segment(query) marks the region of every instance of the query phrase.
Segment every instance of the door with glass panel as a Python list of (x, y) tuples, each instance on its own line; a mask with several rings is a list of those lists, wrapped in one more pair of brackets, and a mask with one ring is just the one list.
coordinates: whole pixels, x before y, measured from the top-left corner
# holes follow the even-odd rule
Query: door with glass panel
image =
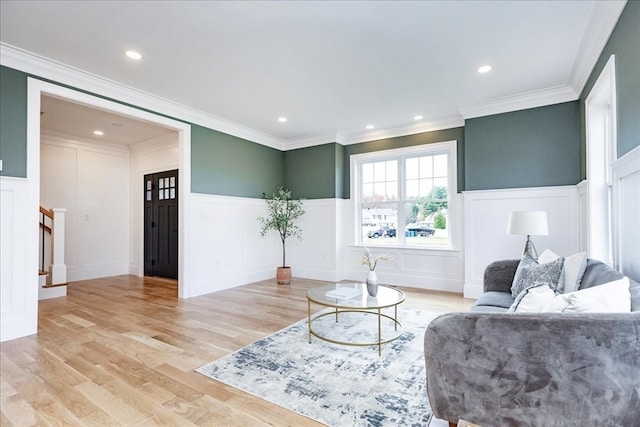
[(144, 276), (155, 276), (178, 279), (178, 170), (172, 170), (163, 172), (145, 175), (144, 180)]

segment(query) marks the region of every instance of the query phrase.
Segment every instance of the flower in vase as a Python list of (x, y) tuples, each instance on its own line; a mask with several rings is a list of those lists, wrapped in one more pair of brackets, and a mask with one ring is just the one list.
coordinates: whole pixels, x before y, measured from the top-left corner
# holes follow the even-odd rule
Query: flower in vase
[(365, 247), (365, 252), (361, 259), (361, 264), (368, 266), (370, 271), (375, 271), (378, 262), (382, 260), (395, 261), (395, 260), (392, 256), (385, 254), (379, 254), (374, 257), (370, 252), (369, 248)]

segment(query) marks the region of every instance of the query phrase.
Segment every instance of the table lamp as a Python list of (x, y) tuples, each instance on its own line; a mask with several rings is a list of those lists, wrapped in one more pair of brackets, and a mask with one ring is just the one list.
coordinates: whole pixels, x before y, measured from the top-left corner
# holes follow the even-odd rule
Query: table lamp
[(538, 255), (534, 245), (530, 238), (531, 235), (543, 236), (548, 235), (547, 215), (545, 211), (511, 211), (509, 217), (507, 231), (508, 234), (521, 235), (526, 235), (527, 237), (526, 243), (524, 248), (523, 255), (528, 254), (535, 259), (537, 259)]

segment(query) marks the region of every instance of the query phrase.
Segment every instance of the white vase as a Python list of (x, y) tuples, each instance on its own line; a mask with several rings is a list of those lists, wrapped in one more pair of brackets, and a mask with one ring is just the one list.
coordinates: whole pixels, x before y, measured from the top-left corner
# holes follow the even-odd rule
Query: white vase
[(378, 284), (377, 275), (375, 271), (370, 270), (368, 273), (366, 281), (368, 294), (374, 297), (377, 295), (378, 288)]

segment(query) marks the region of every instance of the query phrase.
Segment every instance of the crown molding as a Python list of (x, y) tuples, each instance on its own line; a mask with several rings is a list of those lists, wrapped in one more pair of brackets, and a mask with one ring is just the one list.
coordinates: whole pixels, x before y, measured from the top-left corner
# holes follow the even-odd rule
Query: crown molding
[(459, 107), (459, 111), (465, 119), (473, 118), (515, 111), (572, 101), (578, 99), (578, 95), (570, 86), (559, 86), (557, 87), (524, 93), (512, 96), (499, 98), (471, 106)]
[(377, 129), (369, 131), (344, 135), (340, 143), (343, 145), (349, 145), (383, 139), (405, 136), (422, 133), (453, 128), (464, 126), (464, 118), (456, 114), (454, 115), (431, 120), (427, 119), (419, 121), (406, 125)]
[(95, 74), (70, 66), (7, 44), (0, 42), (0, 64), (32, 75), (36, 78), (44, 78), (101, 96), (110, 99), (119, 101), (185, 122), (202, 126), (273, 148), (282, 150), (284, 145), (282, 140), (278, 138), (222, 118), (217, 117), (172, 101), (105, 78)]
[(299, 138), (294, 138), (284, 141), (284, 150), (290, 150), (309, 147), (314, 146), (322, 145), (330, 143), (342, 143), (343, 136), (340, 131), (339, 132), (321, 135), (311, 135)]
[(577, 57), (569, 77), (569, 86), (573, 88), (576, 93), (580, 95), (616, 25), (619, 18), (626, 5), (627, 0), (617, 1), (611, 1), (602, 2), (594, 2), (594, 6), (586, 28), (589, 29), (585, 33), (580, 46)]

